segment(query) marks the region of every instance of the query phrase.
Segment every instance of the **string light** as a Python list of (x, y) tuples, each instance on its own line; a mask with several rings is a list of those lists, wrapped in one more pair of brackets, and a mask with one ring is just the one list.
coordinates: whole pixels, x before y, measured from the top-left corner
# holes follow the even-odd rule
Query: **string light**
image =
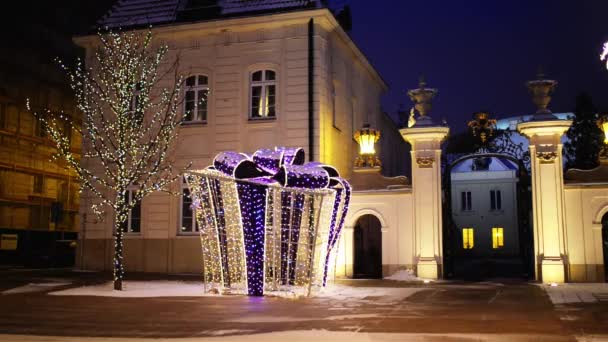
[(260, 296), (268, 292), (286, 292), (308, 296), (313, 288), (325, 286), (330, 261), (343, 226), (351, 193), (349, 185), (333, 167), (313, 162), (305, 164), (303, 149), (287, 148), (258, 150), (252, 157), (237, 152), (224, 152), (217, 155), (212, 166), (204, 170), (187, 172), (185, 178), (193, 197), (193, 208), (199, 223), (203, 256), (203, 278), (206, 290), (219, 293), (245, 293), (251, 296)]
[[(81, 186), (80, 192), (86, 191), (95, 198), (91, 209), (102, 220), (107, 208), (114, 212), (114, 251), (113, 266), (114, 288), (121, 291), (124, 276), (123, 241), (123, 224), (127, 221), (130, 211), (147, 195), (153, 192), (166, 190), (189, 166), (176, 170), (168, 155), (177, 138), (178, 128), (184, 118), (179, 109), (182, 79), (177, 73), (177, 61), (161, 74), (161, 65), (169, 49), (165, 44), (157, 49), (151, 49), (152, 33), (150, 28), (147, 33), (117, 32), (98, 33), (99, 43), (87, 67), (79, 58), (73, 68), (66, 66), (62, 60), (56, 60), (61, 68), (67, 72), (71, 89), (74, 93), (78, 109), (82, 114), (82, 121), (77, 121), (62, 112), (56, 113), (46, 110), (34, 114), (43, 124), (56, 146), (58, 158), (63, 158), (79, 178)], [(70, 137), (61, 130), (68, 122), (83, 137), (83, 152), (81, 156), (72, 154)], [(169, 88), (160, 86), (172, 76)], [(127, 199), (130, 190), (133, 194)]]

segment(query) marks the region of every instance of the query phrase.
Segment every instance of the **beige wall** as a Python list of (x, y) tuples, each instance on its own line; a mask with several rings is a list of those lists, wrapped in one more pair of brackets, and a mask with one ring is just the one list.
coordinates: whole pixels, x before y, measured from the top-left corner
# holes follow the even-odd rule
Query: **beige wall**
[(383, 277), (389, 276), (399, 269), (413, 269), (415, 264), (414, 247), (415, 237), (413, 227), (413, 203), (411, 190), (381, 191), (368, 191), (354, 192), (350, 203), (343, 233), (340, 240), (336, 262), (335, 277), (352, 277), (353, 273), (354, 247), (354, 229), (359, 218), (364, 215), (370, 214), (376, 216), (381, 223), (382, 235), (382, 255)]
[[(206, 124), (196, 124), (180, 127), (178, 146), (173, 157), (177, 166), (193, 162), (193, 169), (206, 168), (218, 152), (229, 150), (251, 153), (258, 149), (279, 146), (301, 146), (308, 152), (308, 21), (314, 17), (314, 109), (315, 130), (313, 159), (337, 166), (344, 177), (349, 176), (357, 149), (353, 137), (353, 129), (358, 129), (366, 120), (375, 125), (380, 112), (380, 94), (386, 86), (327, 10), (317, 10), (268, 16), (225, 20), (217, 22), (182, 25), (155, 29), (155, 40), (167, 43), (170, 49), (168, 58), (171, 62), (179, 55), (180, 72), (186, 76), (200, 74), (208, 75), (210, 91)], [(141, 233), (128, 236), (125, 243), (125, 263), (128, 270), (151, 272), (201, 272), (198, 234), (178, 235), (180, 216), (180, 198), (164, 194), (152, 194), (142, 201)], [(86, 227), (82, 235), (87, 240), (76, 258), (83, 268), (110, 269), (112, 254), (112, 215), (107, 213), (102, 223), (89, 210), (93, 199), (83, 196), (80, 213), (86, 213)], [(249, 76), (252, 71), (267, 68), (277, 71), (277, 118), (271, 121), (252, 121), (248, 120), (249, 102)], [(76, 39), (79, 44), (86, 47), (89, 64), (96, 41), (96, 37), (82, 37)], [(170, 85), (170, 79), (165, 79), (163, 84)], [(332, 87), (336, 83), (335, 100)], [(179, 183), (172, 190), (179, 191)]]
[(608, 184), (588, 185), (567, 184), (565, 188), (566, 237), (567, 261), (568, 259), (567, 276), (569, 281), (580, 282), (604, 282), (604, 261), (602, 245), (602, 226), (601, 222), (603, 215), (608, 212)]

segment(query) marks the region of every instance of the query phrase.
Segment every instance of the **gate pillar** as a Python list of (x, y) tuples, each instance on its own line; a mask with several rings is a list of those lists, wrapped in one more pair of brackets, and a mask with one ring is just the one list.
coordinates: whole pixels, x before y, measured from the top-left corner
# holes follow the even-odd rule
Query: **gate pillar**
[(408, 128), (401, 129), (400, 132), (405, 141), (411, 144), (412, 184), (414, 215), (414, 261), (416, 265), (416, 273), (418, 277), (426, 279), (437, 279), (442, 276), (443, 262), (442, 237), (441, 154), (441, 143), (449, 133), (449, 127), (434, 124), (431, 118), (427, 115), (431, 107), (430, 101), (436, 93), (436, 89), (429, 89), (425, 87), (425, 83), (422, 81), (418, 89), (410, 90), (408, 93), (420, 115), (416, 123)]
[(530, 121), (519, 123), (517, 127), (518, 131), (529, 139), (529, 146), (531, 161), (531, 174), (534, 248), (535, 266), (535, 279), (547, 283), (560, 283), (565, 281), (566, 267), (565, 255), (567, 250), (565, 234), (563, 163), (561, 138), (571, 125), (573, 121), (557, 119), (547, 108), (551, 93), (557, 82), (550, 80), (544, 80), (540, 74), (538, 80), (528, 82), (535, 103), (538, 107), (538, 111)]

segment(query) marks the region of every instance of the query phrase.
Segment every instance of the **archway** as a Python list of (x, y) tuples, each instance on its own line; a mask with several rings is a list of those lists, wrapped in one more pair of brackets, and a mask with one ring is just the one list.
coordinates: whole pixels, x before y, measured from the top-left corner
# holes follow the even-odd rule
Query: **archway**
[(353, 278), (382, 278), (382, 249), (381, 222), (375, 215), (365, 214), (358, 218), (354, 228), (354, 255)]
[[(463, 278), (473, 280), (497, 277), (522, 278), (530, 278), (534, 275), (531, 218), (531, 193), (529, 172), (523, 160), (507, 153), (478, 152), (459, 156), (445, 165), (443, 176), (443, 190), (444, 194), (443, 217), (444, 274), (446, 278)], [(483, 178), (478, 179), (469, 174), (454, 178), (452, 172), (464, 163)], [(499, 163), (505, 171), (490, 166)], [(512, 174), (509, 179), (505, 178), (507, 174)]]
[(608, 282), (608, 213), (605, 213), (602, 219), (602, 244), (603, 248), (604, 268), (604, 277), (606, 282)]

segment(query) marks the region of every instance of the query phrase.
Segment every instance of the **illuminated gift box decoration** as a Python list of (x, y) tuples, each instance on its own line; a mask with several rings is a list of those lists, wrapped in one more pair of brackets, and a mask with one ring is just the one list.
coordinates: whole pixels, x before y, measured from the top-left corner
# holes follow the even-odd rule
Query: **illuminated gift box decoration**
[(348, 208), (351, 192), (350, 186), (333, 167), (316, 162), (304, 163), (305, 156), (302, 148), (276, 148), (256, 151), (252, 156), (235, 152), (222, 152), (215, 157), (213, 165), (204, 170), (188, 172), (185, 176), (193, 201), (200, 233), (203, 258), (203, 276), (206, 289), (219, 292), (244, 293), (253, 296), (261, 296), (266, 291), (276, 291), (310, 295), (312, 288), (326, 286), (331, 258), (336, 255), (336, 249)]

